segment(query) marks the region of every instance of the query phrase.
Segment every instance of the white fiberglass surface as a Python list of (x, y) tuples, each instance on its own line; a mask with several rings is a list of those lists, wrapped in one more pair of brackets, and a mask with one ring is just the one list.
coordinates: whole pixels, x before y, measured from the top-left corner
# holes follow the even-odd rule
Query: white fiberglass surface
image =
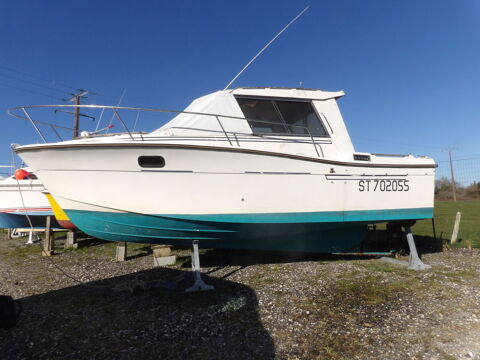
[[(37, 163), (41, 168), (35, 169), (62, 207), (73, 206), (77, 209), (91, 209), (98, 205), (107, 211), (116, 210), (156, 214), (206, 214), (298, 212), (362, 210), (433, 207), (433, 169), (380, 169), (334, 166), (335, 176), (330, 176), (332, 165), (250, 154), (180, 149), (154, 149), (80, 150), (50, 151), (47, 157), (35, 152), (26, 152), (21, 155), (35, 167)], [(165, 158), (165, 166), (158, 170), (142, 169), (138, 163), (138, 156), (152, 156), (157, 155)], [(366, 189), (366, 180), (374, 184), (376, 179), (379, 186)]]

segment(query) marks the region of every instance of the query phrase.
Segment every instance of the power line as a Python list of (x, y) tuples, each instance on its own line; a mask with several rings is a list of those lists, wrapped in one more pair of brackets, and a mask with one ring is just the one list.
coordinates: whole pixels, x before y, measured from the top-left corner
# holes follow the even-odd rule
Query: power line
[[(51, 83), (52, 80), (47, 79), (22, 71), (17, 70), (0, 64), (0, 68), (4, 69), (8, 71), (14, 72), (42, 81), (46, 82)], [(68, 85), (60, 82), (54, 81), (57, 85), (66, 88), (70, 90), (78, 90), (78, 88), (73, 86)]]
[[(53, 86), (58, 87), (62, 87), (68, 89), (68, 91), (72, 92), (72, 89), (75, 93), (81, 90), (79, 87), (75, 86), (68, 85), (61, 82), (55, 80), (51, 80), (35, 75), (9, 67), (4, 65), (0, 65), (0, 69), (2, 69), (20, 74), (49, 84), (49, 86), (45, 85), (41, 85), (38, 83), (33, 82), (29, 80), (23, 79), (16, 77), (15, 79), (29, 83), (36, 86), (47, 88), (51, 90), (57, 91), (65, 93), (67, 92), (51, 87)], [(118, 95), (116, 96), (114, 95), (104, 94), (92, 91), (89, 91), (89, 95), (110, 98), (114, 99), (118, 99)], [(15, 78), (11, 75), (8, 75), (0, 74), (0, 76)], [(133, 98), (133, 100), (144, 101), (143, 100)]]
[(30, 90), (23, 88), (7, 84), (3, 83), (0, 83), (0, 86), (3, 86), (15, 89), (21, 91), (27, 92), (32, 94), (44, 96), (49, 98), (51, 99), (62, 100), (64, 99), (59, 99), (52, 95), (47, 95), (47, 94), (36, 91)]
[[(120, 97), (118, 96), (105, 94), (103, 93), (90, 93), (90, 95), (92, 95), (104, 98), (117, 99)], [(139, 98), (128, 96), (130, 102), (131, 100), (141, 102), (142, 105), (145, 100), (144, 98)]]
[[(480, 157), (474, 157), (470, 158), (454, 159), (451, 161), (456, 162), (461, 161), (476, 160), (480, 160)], [(445, 163), (450, 161), (448, 160), (444, 160), (440, 161), (437, 161), (437, 163)]]
[(4, 74), (0, 74), (0, 77), (4, 77), (20, 81), (39, 87), (64, 94), (66, 93), (66, 91), (57, 89), (52, 87), (40, 84), (32, 81), (19, 78), (20, 77)]
[[(66, 101), (66, 99), (57, 97), (57, 95), (47, 94), (36, 90), (28, 89), (14, 85), (9, 84), (0, 82), (0, 86), (8, 87), (14, 89), (32, 94), (37, 95), (43, 96), (48, 98), (62, 101)], [(98, 93), (94, 92), (89, 92), (90, 95), (114, 99), (118, 99), (118, 96), (108, 95)], [(57, 91), (66, 95), (75, 95), (64, 91), (39, 85), (34, 84), (30, 81), (24, 80), (26, 82), (31, 83), (34, 85), (44, 87), (47, 89)], [(4, 76), (14, 78), (13, 76), (7, 76), (3, 74), (0, 74), (0, 77)], [(82, 89), (74, 89), (78, 91)]]

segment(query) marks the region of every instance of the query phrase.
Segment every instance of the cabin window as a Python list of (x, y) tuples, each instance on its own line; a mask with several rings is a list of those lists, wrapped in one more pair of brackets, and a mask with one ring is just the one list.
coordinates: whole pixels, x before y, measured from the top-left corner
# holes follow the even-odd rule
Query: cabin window
[(326, 131), (319, 118), (315, 112), (310, 101), (272, 100), (241, 97), (237, 97), (237, 101), (254, 134), (268, 134), (298, 136), (328, 136)]
[(369, 161), (371, 160), (369, 155), (358, 154), (354, 154), (354, 156), (353, 154), (354, 160), (365, 161)]
[(161, 156), (140, 156), (138, 159), (138, 163), (141, 167), (148, 168), (161, 168), (165, 166), (165, 159)]

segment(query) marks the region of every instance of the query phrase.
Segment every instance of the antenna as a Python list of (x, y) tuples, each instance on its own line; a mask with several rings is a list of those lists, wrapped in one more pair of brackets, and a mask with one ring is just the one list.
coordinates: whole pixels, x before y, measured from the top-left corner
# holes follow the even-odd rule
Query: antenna
[(294, 18), (279, 32), (250, 60), (234, 78), (228, 83), (224, 89), (225, 90), (227, 90), (244, 71), (252, 64), (261, 53), (265, 50), (292, 24), (306, 12), (309, 8), (309, 6), (305, 8)]

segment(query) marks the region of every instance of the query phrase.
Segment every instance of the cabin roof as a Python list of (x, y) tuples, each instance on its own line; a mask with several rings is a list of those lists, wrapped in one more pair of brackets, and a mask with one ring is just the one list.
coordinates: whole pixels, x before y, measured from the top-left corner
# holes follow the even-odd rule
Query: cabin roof
[(335, 99), (339, 98), (345, 95), (344, 91), (331, 92), (318, 89), (300, 88), (271, 87), (270, 87), (240, 87), (229, 91), (234, 95), (243, 95), (252, 96), (269, 97), (292, 98), (316, 100), (325, 100), (334, 98)]

